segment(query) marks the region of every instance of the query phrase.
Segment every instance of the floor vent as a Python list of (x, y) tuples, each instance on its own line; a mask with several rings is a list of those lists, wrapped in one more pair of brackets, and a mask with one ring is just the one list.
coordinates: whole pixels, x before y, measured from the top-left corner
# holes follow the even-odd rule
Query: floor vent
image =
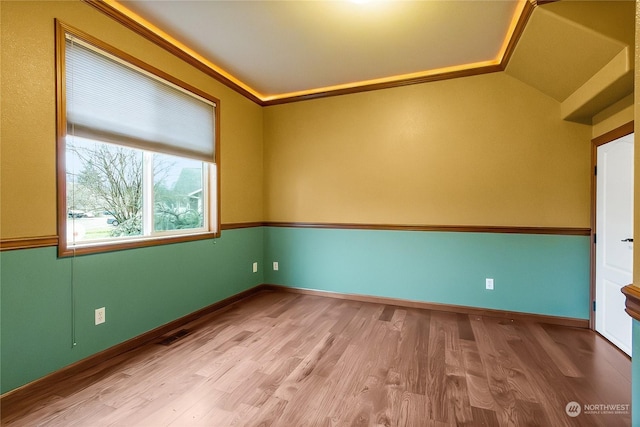
[(165, 337), (164, 336), (160, 342), (159, 340), (159, 344), (167, 346), (172, 344), (181, 338), (182, 338), (189, 334), (189, 330), (183, 329)]

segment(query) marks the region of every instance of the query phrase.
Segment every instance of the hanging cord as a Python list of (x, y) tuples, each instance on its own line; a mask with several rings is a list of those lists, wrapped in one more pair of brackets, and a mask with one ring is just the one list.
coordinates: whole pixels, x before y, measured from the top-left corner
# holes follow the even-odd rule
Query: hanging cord
[(76, 252), (75, 247), (73, 250), (73, 255), (71, 261), (71, 330), (72, 348), (77, 347), (76, 334), (76, 301), (75, 286)]
[[(71, 306), (71, 349), (77, 347), (76, 332), (76, 294), (75, 290), (76, 284), (76, 240), (76, 218), (72, 214), (71, 229), (71, 234), (73, 253), (71, 260), (71, 279), (70, 288), (71, 296), (70, 300)], [(73, 109), (74, 95), (73, 97), (74, 85), (74, 67), (72, 66), (69, 73), (65, 72), (69, 81), (68, 87), (70, 91), (65, 90), (67, 97), (67, 110)], [(65, 181), (68, 183), (66, 170), (68, 166), (67, 162), (68, 158), (66, 155), (69, 152), (67, 144), (74, 144), (75, 127), (72, 122), (71, 128), (65, 138)], [(75, 208), (76, 172), (76, 161), (72, 162), (72, 185), (71, 196), (72, 204)], [(67, 205), (67, 212), (65, 212), (65, 221), (67, 221), (67, 227), (65, 227), (67, 234), (67, 238), (69, 237), (68, 226), (68, 214), (69, 208)], [(74, 39), (70, 38), (71, 47), (73, 48), (74, 44)], [(71, 91), (71, 97), (68, 96)]]

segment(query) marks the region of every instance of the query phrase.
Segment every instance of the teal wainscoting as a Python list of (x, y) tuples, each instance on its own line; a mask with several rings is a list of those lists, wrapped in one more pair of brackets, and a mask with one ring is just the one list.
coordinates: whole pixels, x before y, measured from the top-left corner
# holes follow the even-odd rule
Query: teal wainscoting
[[(223, 231), (221, 239), (191, 242), (60, 259), (55, 247), (0, 252), (1, 356), (1, 389), (4, 393), (77, 361), (264, 282), (263, 269), (252, 273), (252, 262), (256, 261), (263, 265), (263, 229), (258, 227)], [(106, 323), (94, 326), (94, 309), (106, 306)], [(73, 316), (72, 304), (75, 304), (75, 320)]]
[[(583, 236), (450, 232), (398, 231), (265, 227), (265, 261), (269, 267), (274, 260), (279, 262), (278, 272), (268, 267), (264, 277), (267, 283), (293, 287), (421, 301), (583, 319), (589, 319), (590, 259), (590, 237)], [(485, 278), (494, 278), (495, 291), (485, 290)]]

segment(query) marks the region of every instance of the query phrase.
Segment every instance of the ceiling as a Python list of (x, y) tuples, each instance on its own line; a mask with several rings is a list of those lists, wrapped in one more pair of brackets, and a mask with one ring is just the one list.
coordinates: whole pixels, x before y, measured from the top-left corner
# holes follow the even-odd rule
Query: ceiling
[(596, 113), (634, 93), (635, 4), (633, 0), (349, 0), (225, 0), (84, 0), (184, 59), (248, 98), (263, 106), (314, 98), (498, 71), (502, 71), (559, 101), (562, 119), (589, 124)]
[(261, 101), (270, 101), (363, 86), (416, 79), (437, 75), (484, 69), (501, 65), (519, 21), (526, 12), (525, 0), (440, 0), (418, 1), (389, 0), (329, 1), (250, 1), (124, 0), (119, 2), (107, 0), (108, 4), (187, 52)]

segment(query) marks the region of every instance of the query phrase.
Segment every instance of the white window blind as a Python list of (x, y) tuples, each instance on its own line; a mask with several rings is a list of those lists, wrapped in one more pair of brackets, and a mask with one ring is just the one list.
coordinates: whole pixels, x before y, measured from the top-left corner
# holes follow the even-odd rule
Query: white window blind
[(215, 162), (215, 104), (136, 67), (115, 58), (68, 36), (66, 43), (66, 108), (68, 133), (87, 138), (198, 159), (208, 162)]

